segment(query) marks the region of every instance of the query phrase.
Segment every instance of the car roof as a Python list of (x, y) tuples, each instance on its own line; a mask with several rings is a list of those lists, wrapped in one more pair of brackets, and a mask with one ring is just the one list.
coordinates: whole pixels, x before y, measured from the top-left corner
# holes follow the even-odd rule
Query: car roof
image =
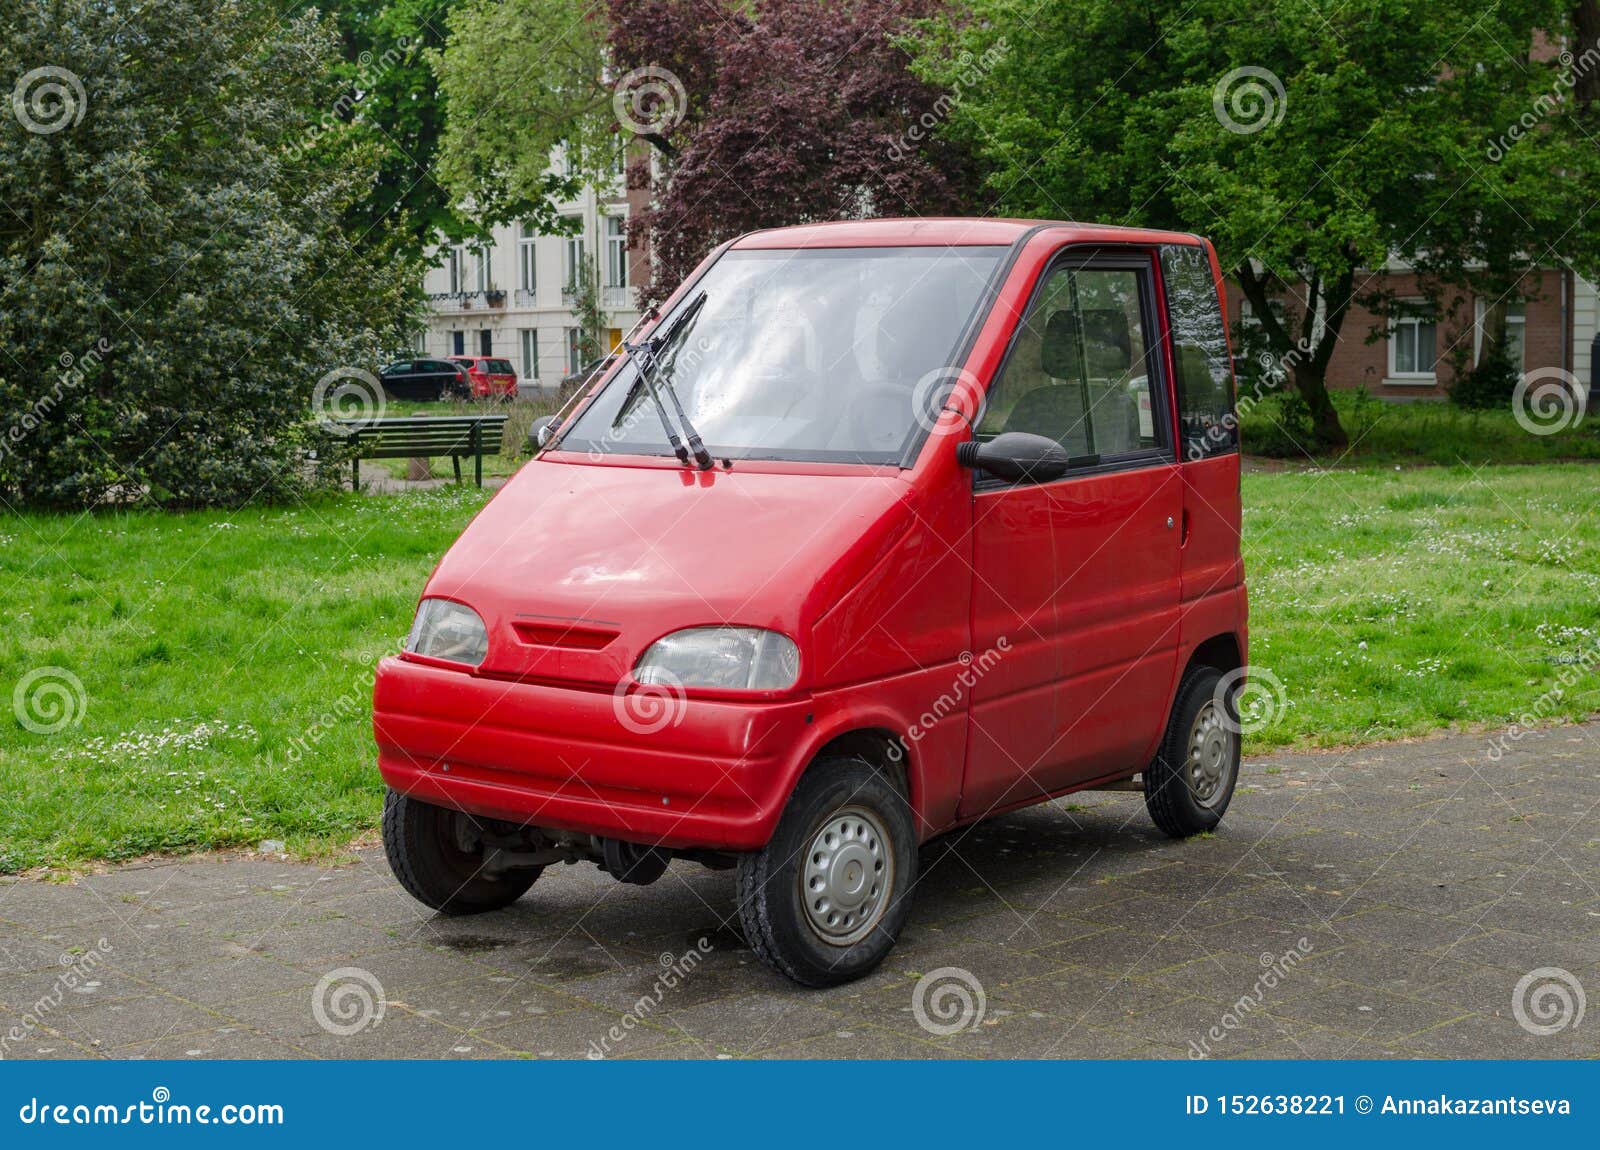
[(1068, 221), (950, 217), (921, 217), (876, 219), (799, 225), (749, 233), (734, 241), (733, 247), (740, 250), (815, 247), (931, 246), (1009, 246), (1039, 229), (1066, 230), (1070, 240), (1113, 242), (1198, 244), (1198, 237), (1186, 233)]

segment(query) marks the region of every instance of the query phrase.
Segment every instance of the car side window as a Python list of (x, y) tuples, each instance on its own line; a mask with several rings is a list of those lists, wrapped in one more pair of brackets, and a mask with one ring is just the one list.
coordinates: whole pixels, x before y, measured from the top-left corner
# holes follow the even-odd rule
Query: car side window
[(1146, 329), (1145, 276), (1134, 268), (1067, 266), (1050, 271), (1019, 326), (1001, 372), (992, 385), (975, 435), (983, 441), (1005, 432), (1028, 432), (1057, 440), (1074, 460), (1113, 457), (1162, 447), (1164, 436), (1151, 382), (1154, 345)]
[(1201, 247), (1172, 245), (1161, 248), (1161, 261), (1173, 351), (1183, 458), (1191, 461), (1238, 451), (1239, 440), (1234, 407), (1231, 362), (1220, 301), (1207, 252)]

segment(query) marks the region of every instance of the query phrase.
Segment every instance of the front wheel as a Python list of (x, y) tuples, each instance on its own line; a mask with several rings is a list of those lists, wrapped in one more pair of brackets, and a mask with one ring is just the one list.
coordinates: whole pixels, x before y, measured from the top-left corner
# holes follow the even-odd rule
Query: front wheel
[(1237, 783), (1241, 753), (1240, 729), (1236, 712), (1236, 693), (1223, 688), (1223, 674), (1211, 666), (1189, 668), (1180, 683), (1169, 722), (1156, 757), (1144, 773), (1146, 808), (1159, 829), (1171, 837), (1179, 838), (1215, 829), (1226, 810)]
[(481, 844), (475, 844), (475, 824), (470, 815), (426, 803), (391, 790), (386, 795), (382, 827), (386, 855), (391, 869), (406, 891), (423, 904), (448, 915), (462, 915), (486, 912), (510, 905), (525, 893), (542, 872), (542, 866), (486, 873)]
[(740, 858), (736, 875), (741, 925), (753, 950), (766, 965), (801, 985), (824, 988), (866, 976), (888, 955), (910, 910), (918, 860), (913, 816), (904, 794), (882, 770), (860, 759), (829, 759), (816, 763), (802, 776), (767, 847)]

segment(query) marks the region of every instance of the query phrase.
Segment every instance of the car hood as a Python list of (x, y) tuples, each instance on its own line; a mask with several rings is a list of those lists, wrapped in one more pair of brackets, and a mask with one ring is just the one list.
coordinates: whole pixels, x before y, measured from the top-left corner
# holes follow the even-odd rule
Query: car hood
[(460, 600), (480, 612), (490, 633), (489, 653), (479, 673), (531, 679), (616, 684), (647, 646), (665, 633), (689, 626), (729, 623), (778, 629), (799, 641), (804, 659), (810, 625), (870, 571), (909, 527), (909, 483), (895, 470), (862, 469), (839, 475), (760, 469), (756, 464), (706, 472), (663, 466), (584, 465), (540, 459), (527, 464), (477, 516), (439, 564), (424, 593)]

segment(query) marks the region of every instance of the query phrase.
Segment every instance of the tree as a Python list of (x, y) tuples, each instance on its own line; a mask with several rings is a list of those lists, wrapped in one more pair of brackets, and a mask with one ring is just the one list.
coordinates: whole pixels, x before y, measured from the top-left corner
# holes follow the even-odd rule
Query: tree
[(343, 86), (312, 130), (319, 132), (344, 124), (351, 134), (371, 144), (379, 158), (377, 175), (368, 194), (352, 205), (346, 217), (352, 243), (363, 247), (370, 242), (389, 243), (388, 228), (400, 232), (400, 249), (410, 258), (422, 258), (441, 239), (460, 242), (476, 230), (457, 213), (455, 200), (433, 175), (445, 112), (430, 57), (444, 48), (449, 17), (456, 0), (342, 0), (330, 6), (319, 0), (301, 0), (298, 10), (328, 9), (339, 29), (342, 59), (333, 70)]
[(592, 261), (585, 257), (573, 270), (573, 280), (566, 286), (572, 300), (571, 313), (575, 321), (578, 334), (579, 363), (586, 366), (601, 356), (605, 350), (604, 335), (606, 316), (602, 306), (597, 271)]
[[(1250, 302), (1274, 353), (1311, 412), (1315, 438), (1324, 447), (1342, 446), (1347, 438), (1326, 390), (1326, 371), (1353, 304), (1392, 305), (1374, 274), (1393, 253), (1420, 254), (1426, 235), (1431, 271), (1451, 274), (1488, 252), (1480, 222), (1492, 219), (1496, 258), (1518, 251), (1545, 251), (1526, 242), (1550, 212), (1570, 210), (1579, 184), (1549, 166), (1551, 142), (1532, 132), (1512, 169), (1475, 176), (1463, 150), (1470, 140), (1484, 169), (1484, 150), (1539, 87), (1501, 46), (1523, 53), (1540, 30), (1565, 26), (1560, 2), (1508, 0), (1487, 10), (1443, 0), (1356, 0), (1331, 8), (1312, 0), (1281, 0), (1247, 9), (1221, 0), (1151, 0), (1134, 10), (1121, 0), (1083, 0), (1023, 14), (1005, 0), (976, 0), (970, 19), (923, 24), (916, 52), (919, 73), (948, 83), (963, 52), (975, 55), (1002, 37), (1030, 47), (1007, 55), (990, 79), (954, 107), (948, 132), (988, 161), (987, 189), (1000, 212), (1156, 226), (1207, 233)], [(1516, 227), (1499, 199), (1515, 181), (1517, 205), (1546, 198), (1547, 208)], [(1462, 226), (1423, 226), (1423, 204), (1450, 216)]]
[(374, 180), (378, 161), (370, 146), (342, 130), (311, 131), (337, 97), (335, 32), (313, 14), (281, 21), (270, 4), (180, 0), (134, 7), (115, 0), (59, 0), (0, 8), (0, 76), (18, 78), (13, 106), (0, 115), (0, 343), (0, 492), (10, 501), (83, 507), (101, 503), (226, 504), (291, 495), (305, 486), (305, 428), (320, 381), (371, 368), (376, 351), (414, 321), (405, 303), (414, 269), (379, 244), (352, 250), (342, 220)]
[[(972, 165), (965, 145), (933, 137), (931, 129), (950, 109), (950, 93), (911, 74), (901, 40), (912, 20), (946, 11), (941, 0), (862, 0), (830, 6), (822, 19), (813, 0), (610, 0), (613, 70), (638, 79), (653, 97), (624, 106), (628, 130), (655, 148), (636, 155), (629, 168), (631, 185), (652, 187), (652, 204), (630, 220), (630, 236), (646, 240), (655, 276), (640, 292), (644, 300), (661, 299), (717, 244), (749, 230), (822, 220), (959, 212), (972, 185)], [(958, 90), (971, 76), (955, 75), (947, 86)]]
[[(461, 0), (452, 13), (450, 34), (443, 51), (430, 56), (448, 112), (440, 147), (438, 179), (457, 204), (482, 226), (519, 220), (538, 232), (559, 233), (569, 230), (555, 209), (555, 202), (575, 196), (585, 180), (612, 168), (617, 143), (611, 118), (612, 92), (604, 77), (604, 18), (579, 0)], [(559, 153), (563, 166), (553, 171), (552, 160)]]

